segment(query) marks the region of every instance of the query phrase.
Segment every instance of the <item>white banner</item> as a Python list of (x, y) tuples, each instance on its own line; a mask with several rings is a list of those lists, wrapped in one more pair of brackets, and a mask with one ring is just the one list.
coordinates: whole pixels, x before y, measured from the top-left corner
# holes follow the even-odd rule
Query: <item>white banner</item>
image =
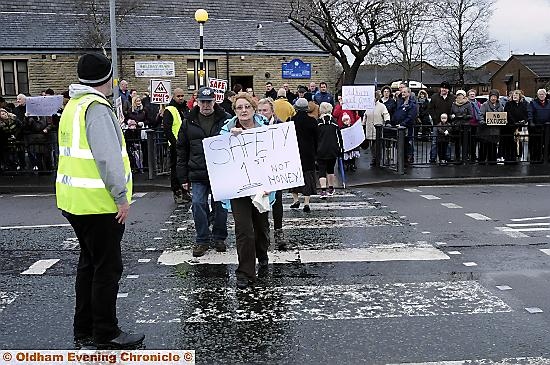
[(221, 79), (209, 78), (209, 87), (215, 90), (216, 102), (219, 103), (223, 102), (224, 98), (225, 91), (227, 90), (228, 81), (227, 80)]
[(288, 122), (246, 130), (241, 134), (236, 136), (229, 134), (207, 138), (203, 140), (203, 144), (211, 186), (215, 201), (254, 195), (260, 192), (270, 192), (304, 185), (304, 181), (294, 122)]
[(122, 98), (119, 96), (115, 101), (115, 109), (118, 120), (121, 125), (124, 121), (125, 117), (123, 111)]
[(61, 107), (63, 103), (63, 95), (55, 95), (51, 96), (46, 96), (26, 97), (26, 111), (27, 115), (32, 116), (51, 116), (54, 114), (56, 114)]
[(169, 104), (171, 97), (171, 80), (158, 80), (152, 79), (154, 80), (150, 80), (151, 100), (151, 104)]
[(342, 109), (347, 110), (373, 110), (375, 105), (375, 89), (374, 85), (359, 85), (353, 86), (342, 86)]
[(175, 65), (174, 61), (135, 61), (135, 77), (175, 77)]
[(352, 150), (360, 145), (365, 139), (365, 133), (362, 125), (360, 119), (351, 126), (347, 128), (341, 129), (341, 135), (342, 133), (344, 151), (348, 151)]

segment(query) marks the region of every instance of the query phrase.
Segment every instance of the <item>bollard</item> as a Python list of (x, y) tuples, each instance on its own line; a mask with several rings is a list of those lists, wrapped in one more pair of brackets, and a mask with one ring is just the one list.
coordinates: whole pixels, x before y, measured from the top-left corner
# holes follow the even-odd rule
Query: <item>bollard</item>
[(397, 129), (397, 170), (398, 174), (404, 174), (405, 172), (405, 155), (406, 151), (405, 140), (405, 134), (408, 128), (401, 126), (400, 125)]
[(550, 143), (550, 123), (545, 123), (544, 126), (544, 133), (543, 137), (544, 139), (543, 158), (543, 162), (544, 164), (548, 164), (549, 151), (550, 147), (549, 145)]
[(148, 158), (148, 179), (151, 180), (155, 178), (157, 169), (156, 166), (157, 158), (156, 154), (155, 141), (155, 131), (150, 129), (146, 131), (147, 138)]
[(374, 151), (373, 152), (376, 157), (377, 158), (373, 161), (375, 162), (375, 166), (382, 166), (382, 146), (383, 140), (382, 142), (383, 125), (376, 125), (375, 128), (375, 134), (376, 132), (375, 138), (376, 138), (374, 143), (372, 147)]
[(462, 125), (461, 124), (460, 129), (462, 133), (462, 148), (461, 152), (462, 158), (462, 162), (465, 163), (470, 162), (471, 157), (469, 157), (470, 147), (471, 126), (469, 124), (467, 125)]

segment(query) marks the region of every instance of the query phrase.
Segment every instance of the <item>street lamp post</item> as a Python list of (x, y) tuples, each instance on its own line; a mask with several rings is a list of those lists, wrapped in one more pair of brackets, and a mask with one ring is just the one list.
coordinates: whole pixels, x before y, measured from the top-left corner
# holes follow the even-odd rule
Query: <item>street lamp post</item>
[(204, 80), (205, 72), (204, 68), (203, 49), (203, 30), (204, 24), (208, 19), (208, 12), (203, 9), (198, 9), (195, 13), (195, 20), (199, 23), (200, 35), (200, 40), (199, 45), (200, 49), (199, 58), (199, 87), (204, 86)]

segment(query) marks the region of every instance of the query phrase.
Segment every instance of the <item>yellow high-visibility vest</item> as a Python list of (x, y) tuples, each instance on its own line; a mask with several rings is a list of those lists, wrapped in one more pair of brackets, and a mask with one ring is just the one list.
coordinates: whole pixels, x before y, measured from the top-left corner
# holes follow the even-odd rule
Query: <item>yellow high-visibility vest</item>
[[(173, 118), (172, 131), (173, 134), (177, 141), (179, 131), (183, 122), (181, 118), (181, 116), (177, 108), (173, 106), (167, 106), (165, 110), (167, 110), (171, 113)], [(168, 141), (169, 145), (171, 144), (169, 138)]]
[[(86, 111), (93, 102), (97, 102), (106, 105), (112, 110), (107, 100), (95, 94), (87, 94), (77, 98), (71, 98), (67, 104), (61, 116), (58, 133), (59, 151), (59, 159), (56, 182), (56, 198), (58, 208), (73, 214), (78, 215), (116, 213), (118, 209), (110, 192), (106, 187), (101, 177), (87, 140), (85, 121)], [(130, 163), (124, 138), (122, 135), (121, 156), (123, 161), (126, 179), (127, 199), (130, 204), (132, 193), (132, 179)]]

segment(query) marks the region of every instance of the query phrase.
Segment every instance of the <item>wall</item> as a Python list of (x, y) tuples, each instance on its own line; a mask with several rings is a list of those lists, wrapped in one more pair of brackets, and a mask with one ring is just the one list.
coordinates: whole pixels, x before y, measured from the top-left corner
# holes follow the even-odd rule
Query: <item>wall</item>
[(537, 89), (541, 87), (535, 78), (535, 75), (516, 58), (512, 58), (493, 75), (491, 82), (492, 88), (499, 90), (501, 95), (508, 95), (508, 86), (504, 81), (506, 74), (513, 74), (513, 79), (510, 85), (511, 90), (515, 89), (516, 81), (519, 81), (519, 89), (523, 90), (524, 94), (527, 96), (534, 97)]

